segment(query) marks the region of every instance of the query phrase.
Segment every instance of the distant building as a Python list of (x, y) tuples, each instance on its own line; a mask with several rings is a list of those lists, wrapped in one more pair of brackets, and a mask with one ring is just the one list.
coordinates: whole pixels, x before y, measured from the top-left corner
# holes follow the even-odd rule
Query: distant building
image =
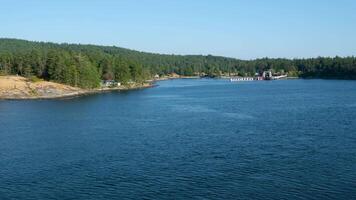
[(102, 80), (101, 82), (101, 86), (104, 87), (114, 87), (121, 86), (121, 83), (119, 82), (113, 81), (115, 80)]
[(270, 71), (264, 71), (262, 77), (266, 80), (271, 80), (273, 77), (272, 72)]

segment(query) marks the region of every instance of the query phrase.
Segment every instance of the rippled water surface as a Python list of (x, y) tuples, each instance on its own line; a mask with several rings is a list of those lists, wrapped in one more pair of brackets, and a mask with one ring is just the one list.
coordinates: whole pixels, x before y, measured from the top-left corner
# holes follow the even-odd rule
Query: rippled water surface
[(159, 82), (156, 88), (126, 92), (115, 92), (64, 100), (12, 101), (0, 101), (0, 199), (187, 199), (356, 199), (356, 81), (309, 80), (233, 83), (223, 80), (200, 79), (202, 80), (176, 80)]

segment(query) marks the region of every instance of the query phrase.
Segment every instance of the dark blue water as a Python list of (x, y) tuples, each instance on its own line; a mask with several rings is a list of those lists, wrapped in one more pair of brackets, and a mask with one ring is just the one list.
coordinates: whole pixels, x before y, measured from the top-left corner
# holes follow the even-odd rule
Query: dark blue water
[(10, 101), (0, 101), (0, 199), (186, 199), (356, 199), (356, 81), (306, 80), (236, 83), (231, 83), (225, 80), (179, 80), (158, 82), (158, 87), (137, 91), (108, 93), (64, 100)]

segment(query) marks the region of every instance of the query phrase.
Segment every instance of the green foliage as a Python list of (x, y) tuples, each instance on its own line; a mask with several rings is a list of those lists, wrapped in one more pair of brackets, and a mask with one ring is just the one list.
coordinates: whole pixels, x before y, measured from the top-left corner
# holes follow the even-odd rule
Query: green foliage
[(289, 77), (299, 77), (300, 75), (301, 74), (297, 71), (289, 71), (288, 74)]
[(80, 55), (78, 55), (76, 60), (78, 68), (79, 73), (79, 77), (78, 86), (84, 88), (94, 88), (98, 87), (100, 82), (100, 78), (99, 74), (97, 70), (87, 58)]
[(127, 62), (125, 59), (123, 59), (116, 57), (114, 60), (114, 73), (115, 81), (121, 82), (123, 84), (127, 84), (131, 79), (131, 74), (128, 63)]
[(100, 80), (114, 80), (125, 84), (131, 81), (140, 83), (145, 81), (155, 74), (163, 75), (171, 73), (176, 73), (181, 75), (190, 76), (198, 73), (204, 73), (211, 77), (219, 76), (223, 74), (237, 73), (243, 76), (252, 76), (257, 72), (261, 72), (265, 70), (273, 70), (274, 72), (287, 73), (291, 76), (356, 79), (356, 57), (346, 57), (299, 59), (273, 59), (265, 58), (248, 61), (216, 56), (189, 55), (187, 56), (156, 54), (140, 52), (117, 47), (87, 45), (65, 44), (46, 43), (12, 39), (0, 39), (0, 74), (17, 74), (23, 76), (30, 77), (35, 76), (43, 79), (85, 88), (94, 88), (99, 86)]

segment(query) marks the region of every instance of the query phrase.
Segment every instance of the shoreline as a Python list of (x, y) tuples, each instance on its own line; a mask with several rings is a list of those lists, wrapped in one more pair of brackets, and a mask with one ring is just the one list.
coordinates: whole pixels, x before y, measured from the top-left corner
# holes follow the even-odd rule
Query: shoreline
[[(169, 76), (150, 80), (146, 80), (146, 82), (142, 84), (134, 84), (116, 87), (111, 88), (107, 87), (96, 88), (94, 89), (89, 89), (73, 88), (71, 92), (61, 92), (61, 94), (54, 95), (50, 94), (29, 96), (25, 94), (17, 95), (11, 94), (5, 95), (0, 93), (0, 101), (3, 100), (51, 100), (60, 99), (73, 98), (90, 95), (98, 94), (107, 92), (120, 91), (127, 91), (144, 89), (151, 88), (156, 86), (156, 82), (168, 80), (181, 79), (199, 79), (202, 77), (196, 76)], [(11, 75), (6, 77), (1, 77), (4, 78), (11, 78)], [(11, 90), (17, 90), (16, 86), (15, 88)], [(47, 82), (51, 83), (58, 84), (53, 82)], [(24, 77), (20, 77), (24, 79)], [(1, 92), (1, 87), (0, 90)]]
[[(42, 100), (49, 99), (60, 99), (73, 98), (77, 97), (93, 95), (103, 93), (109, 92), (113, 92), (118, 91), (116, 92), (125, 91), (130, 91), (139, 90), (143, 89), (150, 88), (154, 87), (153, 83), (152, 85), (145, 85), (129, 87), (115, 88), (101, 88), (83, 91), (77, 92), (61, 95), (49, 97), (44, 97), (32, 98), (35, 99), (44, 99)], [(17, 100), (19, 99), (15, 99), (13, 100)], [(23, 99), (26, 100), (26, 99), (27, 98)]]
[(163, 77), (150, 80), (147, 80), (147, 82), (154, 82), (167, 80), (182, 79), (200, 79), (203, 77), (197, 76), (166, 76), (168, 77)]
[(79, 97), (93, 95), (108, 92), (113, 92), (118, 91), (116, 92), (125, 91), (138, 90), (155, 87), (155, 85), (151, 84), (153, 85), (146, 85), (129, 87), (115, 88), (99, 88), (90, 90), (86, 90), (69, 93), (59, 95), (47, 96), (43, 96), (23, 97), (0, 97), (0, 101), (3, 100), (50, 100), (61, 99), (74, 98)]
[(53, 82), (45, 81), (32, 82), (28, 79), (23, 77), (17, 76), (0, 76), (0, 100), (34, 100), (57, 99), (61, 99), (72, 98), (89, 95), (113, 91), (123, 91), (136, 90), (154, 87), (156, 82), (148, 82), (140, 84), (135, 83), (123, 86), (113, 87), (114, 88), (105, 87), (101, 87), (93, 89), (84, 89), (80, 88)]
[[(196, 76), (175, 76), (173, 77), (165, 77), (149, 80), (142, 84), (134, 84), (116, 87), (110, 88), (106, 87), (91, 89), (72, 88), (71, 92), (66, 91), (62, 91), (58, 94), (52, 95), (54, 94), (47, 93), (40, 95), (35, 94), (30, 96), (27, 94), (17, 95), (11, 94), (11, 91), (7, 96), (0, 93), (0, 101), (3, 100), (49, 100), (62, 99), (73, 98), (97, 94), (108, 92), (118, 91), (127, 91), (145, 89), (155, 87), (157, 82), (162, 81), (178, 79), (200, 79), (204, 77)], [(299, 77), (289, 77), (284, 80), (293, 79), (299, 79)], [(229, 79), (226, 77), (220, 77), (217, 79)], [(58, 83), (48, 82), (54, 84)], [(71, 86), (63, 85), (69, 87)], [(16, 88), (12, 90), (16, 90)]]
[(121, 91), (126, 91), (137, 90), (155, 87), (155, 85), (153, 84), (145, 84), (147, 85), (134, 86), (115, 88), (99, 88), (95, 89), (87, 90), (84, 89), (79, 91), (68, 93), (58, 95), (46, 96), (35, 96), (27, 97), (29, 96), (17, 97), (4, 97), (0, 96), (0, 101), (3, 100), (49, 100), (62, 99), (73, 98), (97, 94), (108, 92)]

